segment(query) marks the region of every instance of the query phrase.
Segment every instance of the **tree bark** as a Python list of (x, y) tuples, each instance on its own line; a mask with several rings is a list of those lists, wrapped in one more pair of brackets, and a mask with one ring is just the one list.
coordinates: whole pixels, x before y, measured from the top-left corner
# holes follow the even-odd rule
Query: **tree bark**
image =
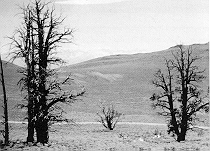
[(182, 132), (178, 135), (177, 140), (178, 142), (183, 141), (185, 141), (186, 133), (186, 131), (184, 127), (181, 131)]
[(4, 79), (3, 67), (1, 57), (0, 55), (0, 60), (1, 74), (1, 81), (3, 90), (4, 102), (4, 116), (5, 122), (4, 120), (5, 132), (5, 137), (4, 135), (5, 143), (4, 141), (5, 145), (8, 145), (9, 143), (9, 133), (8, 118), (8, 113), (7, 100), (6, 91)]
[(27, 142), (34, 142), (34, 122), (33, 124), (34, 113), (33, 109), (34, 107), (34, 103), (33, 99), (34, 101), (33, 93), (34, 89), (33, 84), (33, 78), (35, 77), (32, 77), (32, 71), (31, 73), (32, 64), (29, 63), (29, 58), (30, 54), (28, 51), (28, 56), (27, 56), (28, 58), (26, 59), (27, 69), (27, 83), (28, 99), (28, 131)]
[(33, 98), (29, 97), (28, 104), (28, 131), (27, 142), (34, 142), (34, 124), (33, 120), (34, 116), (33, 107)]
[(36, 129), (37, 137), (37, 142), (39, 142), (43, 144), (48, 143), (49, 137), (48, 124), (48, 120), (43, 118), (41, 118), (37, 120), (36, 123), (36, 127), (35, 125)]

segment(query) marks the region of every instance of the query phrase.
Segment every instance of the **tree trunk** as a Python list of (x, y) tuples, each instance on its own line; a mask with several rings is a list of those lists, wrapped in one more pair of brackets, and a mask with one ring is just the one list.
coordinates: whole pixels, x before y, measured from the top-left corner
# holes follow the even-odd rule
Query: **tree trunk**
[[(33, 35), (34, 35), (33, 30), (33, 28), (31, 28), (31, 23), (30, 21), (30, 25), (29, 29), (31, 30), (31, 44), (32, 50), (31, 48), (31, 53), (29, 53), (30, 58), (31, 56), (31, 63), (29, 63), (29, 58), (26, 63), (28, 68), (28, 97), (29, 95), (28, 100), (28, 133), (27, 142), (34, 142), (34, 140), (35, 124), (34, 117), (35, 117), (37, 112), (36, 111), (36, 107), (35, 109), (37, 102), (36, 97), (36, 91), (37, 85), (35, 83), (36, 76), (35, 73), (35, 67), (36, 63), (35, 60), (35, 56), (34, 47), (35, 47)], [(30, 11), (29, 14), (30, 16)]]
[(186, 110), (185, 110), (181, 113), (184, 114), (182, 116), (181, 127), (180, 125), (181, 129), (181, 132), (178, 137), (177, 140), (178, 142), (182, 141), (186, 141), (185, 140), (187, 129), (187, 125), (188, 127), (187, 122), (187, 117), (186, 113), (187, 115)]
[(181, 132), (177, 139), (178, 142), (182, 141), (186, 141), (185, 140), (186, 133), (188, 125), (187, 121), (188, 123), (187, 114), (187, 106), (188, 96), (187, 98), (188, 90), (187, 85), (185, 83), (184, 78), (182, 78), (182, 97), (181, 95), (182, 101), (182, 114), (181, 127), (180, 125), (181, 129)]
[(48, 143), (49, 137), (48, 124), (48, 120), (46, 119), (40, 118), (42, 119), (38, 119), (36, 122), (36, 128), (37, 138), (37, 142), (39, 142), (43, 144)]
[(113, 130), (112, 123), (111, 121), (107, 121), (107, 125), (109, 129), (109, 130)]
[[(176, 135), (179, 136), (180, 133), (179, 130), (176, 118), (176, 114), (175, 116), (173, 101), (172, 94), (172, 92), (169, 97), (168, 97), (170, 109), (171, 117), (171, 123), (173, 127), (173, 129)], [(170, 89), (172, 89), (171, 86), (171, 81), (170, 83), (170, 88), (169, 88), (171, 93), (172, 90)]]
[(46, 100), (47, 93), (46, 89), (47, 73), (47, 56), (48, 58), (47, 52), (44, 48), (44, 28), (42, 22), (40, 18), (40, 12), (41, 11), (37, 10), (38, 15), (37, 13), (38, 21), (37, 19), (38, 31), (38, 46), (39, 64), (38, 62), (39, 68), (39, 85), (38, 89), (39, 93), (38, 107), (39, 109), (38, 118), (36, 126), (37, 140), (37, 142), (43, 143), (48, 143), (49, 138), (48, 125), (48, 121), (47, 114), (45, 114), (45, 110), (47, 109), (47, 98)]
[(33, 98), (33, 93), (32, 95), (33, 89), (33, 84), (32, 82), (34, 77), (32, 77), (31, 70), (31, 64), (29, 62), (29, 52), (28, 55), (25, 61), (27, 65), (27, 83), (28, 99), (28, 131), (27, 142), (34, 142), (34, 126), (33, 119), (34, 115), (33, 110), (33, 103), (34, 105)]
[(29, 123), (28, 124), (28, 131), (27, 142), (34, 142), (34, 126), (32, 122), (31, 122)]
[(34, 115), (33, 110), (33, 101), (32, 103), (33, 99), (30, 97), (29, 96), (28, 109), (28, 131), (27, 142), (34, 142), (34, 124), (33, 119)]
[(174, 130), (175, 134), (178, 136), (180, 134), (177, 123), (175, 115), (173, 113), (172, 118), (172, 123)]
[[(184, 115), (183, 118), (185, 119), (182, 120), (181, 127), (181, 132), (177, 139), (178, 142), (182, 141), (186, 141), (185, 140), (187, 129), (187, 119)], [(185, 112), (184, 111), (184, 113), (185, 113)]]
[(178, 135), (177, 140), (178, 142), (183, 141), (185, 141), (186, 133), (186, 131), (183, 131)]
[(38, 107), (36, 108), (40, 109), (38, 111), (38, 115), (37, 113), (38, 117), (36, 127), (37, 138), (37, 142), (44, 143), (42, 144), (47, 143), (48, 143), (49, 138), (48, 125), (48, 117), (46, 116), (48, 116), (47, 112), (49, 111), (46, 111), (47, 107), (47, 102), (46, 95), (47, 97), (45, 85), (46, 81), (46, 76), (45, 78), (42, 73), (41, 75), (39, 75), (44, 77), (41, 77), (41, 79), (39, 87), (40, 99), (39, 97)]
[(3, 90), (4, 102), (4, 116), (5, 122), (4, 120), (5, 132), (5, 137), (4, 135), (5, 143), (4, 141), (5, 145), (8, 145), (9, 143), (9, 132), (8, 119), (8, 115), (7, 100), (6, 91), (4, 79), (3, 67), (1, 57), (0, 55), (0, 60), (1, 74), (1, 81)]

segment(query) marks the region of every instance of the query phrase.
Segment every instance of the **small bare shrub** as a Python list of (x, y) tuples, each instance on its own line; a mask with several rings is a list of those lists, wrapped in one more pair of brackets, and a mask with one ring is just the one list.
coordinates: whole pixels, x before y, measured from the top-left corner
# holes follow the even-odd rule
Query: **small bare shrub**
[(115, 109), (113, 105), (103, 105), (99, 108), (101, 108), (101, 112), (96, 114), (100, 117), (99, 122), (103, 124), (102, 125), (106, 128), (110, 130), (113, 130), (114, 129), (116, 125), (119, 120), (119, 119), (122, 114), (123, 113), (120, 113)]

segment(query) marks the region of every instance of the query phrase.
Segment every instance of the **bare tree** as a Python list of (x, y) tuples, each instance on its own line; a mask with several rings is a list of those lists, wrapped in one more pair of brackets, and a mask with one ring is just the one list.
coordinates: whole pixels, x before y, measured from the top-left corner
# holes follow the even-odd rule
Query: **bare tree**
[(22, 80), (23, 83), (28, 92), (27, 98), (28, 102), (27, 109), (28, 107), (28, 121), (29, 119), (28, 131), (31, 135), (28, 134), (28, 141), (33, 141), (34, 129), (36, 130), (37, 142), (48, 143), (49, 137), (49, 121), (54, 120), (58, 121), (63, 120), (62, 117), (63, 110), (58, 105), (59, 102), (64, 103), (72, 103), (77, 97), (82, 96), (86, 91), (82, 88), (80, 92), (76, 93), (71, 93), (74, 91), (66, 91), (62, 85), (71, 84), (72, 78), (68, 77), (62, 81), (57, 80), (56, 70), (49, 68), (53, 64), (60, 64), (64, 62), (61, 58), (56, 57), (55, 53), (60, 43), (71, 43), (71, 41), (73, 30), (66, 28), (62, 31), (59, 28), (65, 19), (60, 17), (56, 17), (54, 8), (50, 9), (49, 8), (50, 3), (45, 3), (40, 0), (34, 0), (34, 2), (30, 4), (26, 7), (21, 8), (23, 11), (23, 16), (24, 22), (22, 23), (23, 27), (17, 30), (17, 34), (9, 38), (12, 40), (13, 58), (24, 58), (27, 67), (26, 71), (22, 71), (26, 76)]
[(120, 113), (115, 109), (113, 105), (103, 105), (99, 108), (102, 110), (98, 113), (97, 114), (100, 118), (99, 122), (103, 124), (102, 125), (106, 128), (110, 130), (113, 130), (118, 122), (120, 118), (122, 115), (122, 113)]
[(22, 104), (21, 103), (22, 107), (27, 107), (28, 111), (28, 131), (27, 142), (33, 142), (34, 140), (34, 123), (33, 119), (34, 115), (34, 105), (36, 98), (35, 94), (36, 86), (36, 70), (35, 72), (36, 66), (35, 44), (34, 35), (34, 30), (32, 27), (32, 18), (31, 14), (30, 5), (29, 5), (25, 7), (27, 8), (21, 7), (22, 11), (23, 17), (22, 27), (16, 30), (16, 35), (18, 35), (18, 38), (14, 36), (8, 38), (12, 40), (11, 47), (12, 50), (14, 51), (11, 53), (13, 56), (12, 60), (14, 60), (17, 58), (23, 58), (26, 65), (26, 70), (24, 67), (23, 69), (18, 72), (20, 72), (24, 75), (20, 80), (18, 83), (22, 86), (22, 91), (27, 91), (27, 96), (26, 94), (25, 98), (28, 102), (28, 104), (26, 105)]
[(4, 121), (4, 128), (3, 132), (4, 140), (4, 144), (7, 145), (9, 144), (9, 133), (8, 118), (8, 113), (7, 100), (6, 91), (4, 79), (3, 64), (1, 58), (1, 54), (0, 57), (0, 62), (1, 76), (1, 80), (3, 92), (4, 102), (3, 100), (4, 104), (4, 107), (3, 105), (4, 111), (4, 117), (3, 115)]
[(206, 77), (203, 75), (205, 70), (200, 70), (198, 66), (194, 63), (202, 58), (193, 55), (192, 47), (189, 47), (185, 50), (183, 45), (177, 45), (176, 47), (178, 50), (172, 53), (174, 59), (165, 60), (166, 69), (166, 75), (160, 70), (157, 71), (155, 75), (155, 79), (152, 83), (163, 91), (160, 93), (154, 93), (151, 99), (155, 108), (157, 107), (161, 109), (160, 114), (164, 116), (169, 117), (168, 130), (169, 133), (173, 132), (172, 133), (177, 136), (177, 141), (179, 142), (185, 140), (186, 132), (191, 129), (195, 122), (197, 113), (201, 111), (209, 112), (209, 101), (206, 97), (202, 95), (202, 91), (197, 84), (201, 82)]

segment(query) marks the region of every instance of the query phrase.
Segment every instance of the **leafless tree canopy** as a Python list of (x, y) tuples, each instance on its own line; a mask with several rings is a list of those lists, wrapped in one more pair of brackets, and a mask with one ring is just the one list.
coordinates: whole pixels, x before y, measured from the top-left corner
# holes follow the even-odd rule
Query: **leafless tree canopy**
[(162, 110), (158, 113), (164, 116), (169, 117), (168, 130), (169, 134), (171, 132), (177, 136), (177, 141), (181, 141), (185, 140), (185, 137), (187, 130), (191, 129), (196, 119), (196, 114), (201, 111), (209, 112), (209, 101), (206, 95), (202, 95), (203, 90), (201, 90), (198, 84), (205, 78), (204, 73), (205, 70), (200, 70), (196, 63), (201, 58), (193, 55), (193, 51), (191, 47), (189, 47), (185, 50), (183, 45), (179, 45), (175, 47), (179, 50), (172, 53), (173, 55), (173, 59), (165, 59), (166, 72), (164, 73), (159, 69), (155, 74), (155, 79), (153, 83), (159, 90), (163, 90), (159, 93), (154, 93), (151, 99), (155, 108), (157, 107)]
[(99, 122), (103, 124), (102, 125), (106, 128), (110, 130), (113, 130), (115, 127), (117, 123), (122, 115), (122, 113), (120, 113), (115, 109), (113, 105), (106, 105), (108, 106), (103, 105), (100, 107), (101, 111), (102, 112), (97, 113), (97, 114), (100, 118)]
[(57, 71), (50, 68), (52, 64), (60, 64), (64, 62), (61, 58), (59, 58), (55, 55), (60, 43), (72, 43), (72, 38), (73, 30), (65, 27), (62, 31), (60, 27), (65, 19), (60, 16), (56, 17), (54, 6), (50, 10), (51, 3), (46, 3), (39, 0), (36, 0), (28, 5), (21, 8), (23, 21), (20, 28), (17, 29), (13, 37), (9, 37), (11, 40), (11, 46), (13, 59), (19, 58), (23, 58), (27, 67), (21, 71), (23, 73), (24, 77), (20, 80), (20, 84), (22, 84), (22, 90), (27, 90), (27, 94), (26, 98), (28, 103), (26, 106), (28, 109), (28, 135), (27, 142), (34, 142), (34, 128), (36, 131), (37, 141), (43, 143), (47, 143), (49, 138), (48, 131), (49, 121), (58, 121), (67, 120), (62, 118), (63, 109), (57, 105), (59, 102), (64, 103), (72, 103), (78, 96), (82, 96), (85, 91), (82, 87), (82, 90), (76, 94), (71, 93), (71, 91), (67, 91), (63, 89), (63, 85), (67, 84), (71, 84), (72, 79), (68, 77), (62, 81), (58, 80), (56, 72)]

